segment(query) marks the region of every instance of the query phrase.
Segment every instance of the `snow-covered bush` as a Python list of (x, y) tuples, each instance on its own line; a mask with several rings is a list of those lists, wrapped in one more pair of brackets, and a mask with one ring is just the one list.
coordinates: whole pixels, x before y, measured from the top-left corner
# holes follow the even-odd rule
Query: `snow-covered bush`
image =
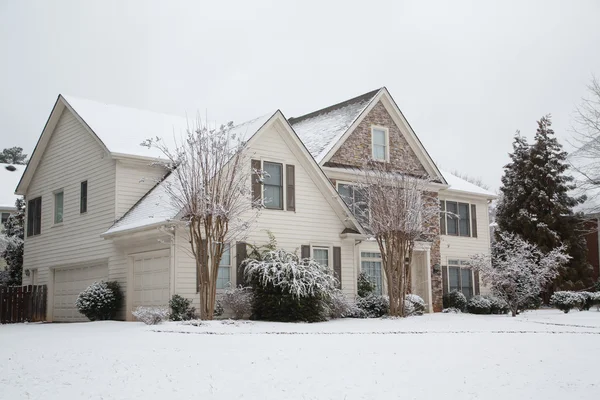
[(170, 312), (170, 319), (174, 321), (182, 321), (194, 319), (196, 318), (196, 312), (195, 308), (191, 306), (192, 301), (179, 295), (175, 294), (169, 302)]
[(326, 302), (337, 289), (337, 281), (330, 270), (311, 259), (300, 259), (297, 254), (281, 249), (265, 253), (262, 260), (246, 260), (246, 265), (244, 273), (247, 281), (251, 284), (254, 294), (252, 302), (252, 317), (256, 319), (288, 322), (295, 321), (313, 322), (326, 320), (328, 316)]
[(467, 306), (467, 300), (463, 293), (458, 291), (451, 291), (453, 292), (446, 293), (443, 297), (443, 308), (456, 308), (462, 311), (465, 311)]
[(101, 320), (108, 320), (113, 318), (121, 306), (123, 297), (118, 282), (114, 281), (106, 282), (100, 281), (92, 284), (79, 294), (75, 304), (79, 312), (92, 321)]
[(490, 300), (482, 296), (477, 295), (469, 299), (467, 303), (467, 309), (469, 313), (476, 314), (491, 314), (491, 308), (492, 304), (491, 304)]
[(491, 302), (490, 303), (490, 313), (493, 314), (505, 314), (509, 312), (510, 310), (508, 304), (503, 300), (494, 296), (490, 295), (482, 296)]
[(389, 297), (385, 296), (371, 294), (363, 298), (358, 297), (356, 303), (357, 307), (361, 310), (353, 316), (360, 318), (378, 318), (388, 314), (389, 312)]
[(461, 313), (461, 310), (457, 308), (451, 307), (449, 308), (444, 308), (442, 311), (442, 313)]
[(595, 303), (594, 301), (596, 297), (596, 293), (592, 292), (587, 292), (583, 291), (585, 292), (577, 292), (581, 299), (581, 301), (578, 307), (580, 311), (586, 311), (590, 309), (594, 304)]
[(217, 317), (221, 317), (224, 313), (224, 308), (221, 299), (217, 299), (215, 302), (215, 307), (213, 313), (214, 316)]
[(161, 323), (169, 318), (169, 310), (165, 307), (150, 307), (140, 306), (132, 311), (132, 315), (139, 321), (143, 322), (147, 325), (155, 325)]
[(337, 290), (332, 293), (326, 301), (326, 306), (329, 311), (329, 317), (333, 319), (351, 317), (355, 317), (361, 314), (361, 310), (357, 306), (355, 302), (350, 299), (340, 290)]
[(574, 292), (566, 291), (557, 291), (552, 295), (550, 299), (550, 303), (560, 310), (567, 314), (571, 309), (580, 307), (584, 301), (584, 297), (578, 293)]
[(357, 293), (359, 297), (365, 297), (374, 292), (376, 287), (372, 281), (367, 273), (363, 271), (361, 271), (358, 276), (357, 283)]
[(225, 308), (231, 309), (236, 319), (241, 319), (250, 315), (252, 308), (252, 298), (253, 296), (252, 289), (248, 287), (244, 288), (239, 286), (238, 288), (228, 288), (221, 297), (219, 303)]
[(405, 300), (405, 316), (423, 315), (425, 308), (425, 302), (420, 296), (413, 294), (407, 294)]

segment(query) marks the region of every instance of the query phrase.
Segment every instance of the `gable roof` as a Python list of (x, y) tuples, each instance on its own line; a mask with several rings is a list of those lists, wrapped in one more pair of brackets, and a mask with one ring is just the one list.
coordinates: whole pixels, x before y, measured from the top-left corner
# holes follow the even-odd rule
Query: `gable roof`
[(289, 122), (298, 136), (318, 163), (320, 163), (331, 148), (353, 124), (376, 96), (381, 89), (377, 89), (351, 99), (310, 113), (299, 117), (290, 118)]
[(442, 183), (446, 183), (444, 176), (440, 171), (393, 99), (386, 87), (378, 89), (335, 105), (295, 118), (291, 118), (289, 122), (302, 140), (307, 142), (307, 146), (315, 159), (321, 166), (329, 160), (380, 100), (415, 154), (431, 177), (437, 179)]
[(0, 209), (5, 209), (16, 210), (15, 203), (20, 196), (16, 195), (15, 192), (17, 186), (26, 167), (25, 165), (17, 165), (0, 163)]

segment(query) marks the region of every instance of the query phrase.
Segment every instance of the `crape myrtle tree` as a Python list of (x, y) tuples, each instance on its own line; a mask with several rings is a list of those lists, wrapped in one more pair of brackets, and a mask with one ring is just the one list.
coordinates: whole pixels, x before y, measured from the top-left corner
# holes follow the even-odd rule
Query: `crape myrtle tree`
[(508, 303), (513, 317), (532, 299), (537, 298), (542, 290), (558, 275), (560, 267), (566, 264), (571, 257), (565, 253), (565, 247), (561, 245), (548, 252), (544, 252), (536, 245), (527, 241), (512, 233), (500, 232), (498, 240), (493, 243), (491, 256), (484, 254), (474, 255), (469, 262), (470, 266), (478, 272), (484, 283), (488, 284), (493, 294)]
[(355, 186), (362, 196), (354, 196), (365, 199), (367, 206), (358, 205), (354, 207), (356, 217), (377, 242), (382, 258), (382, 264), (387, 284), (391, 316), (405, 317), (405, 298), (411, 289), (411, 279), (410, 272), (415, 242), (421, 240), (432, 240), (430, 226), (439, 226), (439, 203), (436, 195), (427, 190), (427, 178), (406, 175), (392, 170), (389, 164), (369, 162), (359, 174)]
[(573, 211), (574, 207), (585, 201), (585, 196), (575, 197), (571, 195), (575, 187), (572, 176), (568, 174), (569, 165), (567, 161), (567, 154), (557, 140), (551, 127), (550, 115), (540, 119), (533, 144), (529, 145), (524, 137), (517, 134), (513, 143), (513, 152), (510, 156), (512, 161), (504, 167), (505, 171), (500, 189), (502, 196), (497, 208), (496, 221), (498, 225), (497, 240), (502, 232), (509, 232), (520, 236), (525, 240), (538, 246), (539, 250), (545, 253), (564, 245), (567, 253), (571, 256), (569, 261), (544, 291), (547, 297), (558, 288), (569, 290), (582, 289), (592, 285), (591, 275), (592, 271), (588, 262), (584, 234), (583, 216)]
[(216, 289), (218, 269), (226, 244), (236, 240), (244, 240), (263, 205), (261, 200), (253, 199), (251, 189), (251, 172), (256, 176), (262, 177), (262, 171), (252, 171), (248, 152), (244, 142), (232, 132), (233, 124), (230, 123), (217, 129), (210, 129), (198, 119), (194, 129), (188, 128), (183, 140), (169, 147), (161, 138), (147, 140), (143, 145), (158, 148), (164, 155), (167, 161), (159, 163), (171, 173), (162, 183), (174, 208), (180, 211), (179, 216), (185, 224), (193, 257), (195, 258), (200, 299), (200, 319), (213, 319), (216, 300)]

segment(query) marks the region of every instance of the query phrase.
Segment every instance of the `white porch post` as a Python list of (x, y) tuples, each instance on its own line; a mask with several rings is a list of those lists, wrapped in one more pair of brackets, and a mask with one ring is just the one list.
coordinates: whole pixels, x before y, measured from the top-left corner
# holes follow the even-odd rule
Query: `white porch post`
[(428, 312), (433, 314), (432, 285), (431, 265), (430, 258), (430, 248), (427, 248), (426, 253), (426, 262), (425, 262), (427, 270), (428, 291)]

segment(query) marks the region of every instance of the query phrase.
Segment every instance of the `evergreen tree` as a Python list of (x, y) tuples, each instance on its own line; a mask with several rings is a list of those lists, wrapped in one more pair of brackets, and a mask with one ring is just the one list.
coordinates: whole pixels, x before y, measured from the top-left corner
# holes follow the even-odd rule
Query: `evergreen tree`
[(16, 239), (8, 244), (5, 250), (1, 255), (7, 263), (9, 275), (7, 285), (22, 285), (22, 279), (23, 256), (24, 242), (25, 202), (23, 198), (18, 198), (15, 204), (17, 208), (17, 212), (9, 217), (4, 226), (4, 233), (7, 237)]
[(14, 164), (18, 164), (23, 165), (27, 164), (27, 154), (23, 154), (23, 148), (19, 147), (14, 147), (10, 148), (5, 148), (0, 154), (0, 163)]
[(567, 155), (554, 135), (549, 115), (539, 120), (534, 142), (530, 147), (524, 138), (519, 135), (515, 137), (510, 163), (506, 165), (501, 188), (503, 199), (497, 210), (497, 221), (500, 232), (508, 232), (519, 235), (527, 241), (536, 245), (544, 252), (548, 252), (564, 244), (571, 259), (548, 289), (550, 293), (557, 289), (576, 290), (593, 286), (592, 270), (587, 261), (587, 251), (582, 226), (582, 215), (573, 212), (573, 208), (585, 201), (585, 197), (572, 197), (569, 192), (574, 189), (573, 178), (568, 173)]

